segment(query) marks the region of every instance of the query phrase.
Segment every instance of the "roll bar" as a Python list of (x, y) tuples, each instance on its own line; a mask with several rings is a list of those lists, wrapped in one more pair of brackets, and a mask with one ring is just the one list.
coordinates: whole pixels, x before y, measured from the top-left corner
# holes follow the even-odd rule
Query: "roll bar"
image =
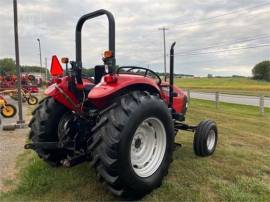
[(113, 64), (111, 65), (115, 65), (115, 21), (113, 16), (112, 13), (106, 10), (102, 9), (101, 9), (85, 15), (83, 15), (78, 21), (76, 27), (75, 39), (76, 45), (76, 62), (81, 68), (82, 63), (81, 44), (81, 31), (84, 23), (88, 20), (102, 15), (106, 15), (108, 19), (109, 25), (109, 50), (113, 52), (113, 60), (112, 58)]

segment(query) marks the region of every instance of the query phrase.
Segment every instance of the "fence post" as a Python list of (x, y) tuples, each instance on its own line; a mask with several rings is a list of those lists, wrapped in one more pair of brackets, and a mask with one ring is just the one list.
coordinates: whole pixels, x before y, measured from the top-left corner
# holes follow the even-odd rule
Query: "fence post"
[(190, 104), (190, 89), (187, 89), (188, 104), (189, 102)]
[(218, 109), (219, 103), (219, 92), (216, 92), (215, 95), (215, 101), (216, 109)]
[(264, 97), (262, 94), (260, 97), (260, 101), (259, 105), (260, 103), (259, 108), (260, 114), (263, 115), (264, 113)]

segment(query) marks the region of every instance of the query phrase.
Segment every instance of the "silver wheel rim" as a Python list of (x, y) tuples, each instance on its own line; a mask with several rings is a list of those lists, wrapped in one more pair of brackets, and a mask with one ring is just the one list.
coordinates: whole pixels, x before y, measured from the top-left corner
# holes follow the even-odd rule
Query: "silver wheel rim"
[(210, 151), (214, 148), (216, 137), (215, 131), (214, 130), (210, 130), (209, 134), (207, 138), (207, 149)]
[(130, 149), (130, 156), (132, 167), (135, 173), (139, 176), (145, 178), (150, 176), (156, 172), (160, 165), (164, 157), (165, 152), (166, 148), (166, 132), (163, 124), (158, 118), (150, 117), (143, 121), (138, 127), (133, 137)]

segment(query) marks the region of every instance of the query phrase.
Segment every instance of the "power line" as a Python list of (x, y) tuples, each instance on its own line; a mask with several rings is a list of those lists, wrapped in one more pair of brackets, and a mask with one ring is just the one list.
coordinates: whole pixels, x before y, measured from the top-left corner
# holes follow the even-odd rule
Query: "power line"
[[(242, 50), (254, 49), (258, 48), (269, 47), (270, 45), (270, 44), (260, 44), (262, 45), (258, 45), (246, 47), (239, 48), (229, 49), (217, 51), (208, 52), (195, 54), (177, 55), (180, 56), (193, 56), (200, 55), (209, 54), (216, 53), (229, 52), (233, 51)], [(155, 60), (156, 60), (160, 59), (157, 57), (155, 58), (154, 58), (146, 63), (141, 64), (139, 65), (143, 66), (147, 64), (153, 64), (154, 59)], [(207, 60), (206, 61), (202, 61), (202, 62), (206, 62), (209, 60)], [(215, 60), (210, 60), (208, 61), (213, 61)], [(176, 53), (175, 56), (177, 56)]]
[(247, 8), (237, 9), (232, 11), (219, 15), (207, 18), (201, 19), (196, 22), (186, 22), (179, 24), (173, 25), (172, 27), (180, 26), (184, 26), (185, 27), (191, 25), (208, 24), (206, 23), (199, 23), (202, 22), (206, 22), (220, 18), (224, 17), (225, 16), (232, 15), (244, 12), (245, 11), (249, 11), (247, 10), (258, 8), (263, 6), (270, 5), (270, 2), (265, 2), (265, 3), (254, 5), (256, 6), (245, 7)]
[[(184, 23), (171, 25), (168, 27), (175, 27), (185, 25), (182, 27), (185, 27), (189, 25), (193, 25), (208, 24), (213, 23), (215, 22), (206, 22), (214, 19), (221, 18), (225, 16), (231, 15), (244, 12), (245, 11), (249, 11), (247, 10), (258, 8), (263, 6), (270, 5), (270, 2), (266, 2), (264, 3), (263, 3), (251, 6), (244, 8), (233, 10), (229, 12), (219, 15), (203, 19), (198, 20), (197, 22), (182, 22)], [(156, 33), (152, 30), (148, 30), (145, 32), (149, 34), (149, 32), (154, 33)], [(175, 31), (177, 31), (172, 29), (173, 33)], [(199, 22), (204, 22), (203, 24)], [(266, 11), (264, 12), (268, 12), (270, 11)], [(140, 40), (135, 40), (138, 41)], [(144, 33), (143, 35), (145, 35)]]
[[(187, 61), (181, 62), (177, 62), (177, 65), (183, 65), (194, 64), (192, 65), (196, 64), (209, 63), (216, 62), (224, 60), (219, 58), (204, 60), (200, 60), (203, 58), (199, 58), (199, 60)], [(235, 53), (231, 53), (230, 55), (226, 55), (226, 57), (229, 56), (234, 56), (237, 54)]]
[[(207, 50), (209, 49), (221, 47), (225, 45), (228, 46), (240, 44), (246, 42), (255, 41), (255, 40), (268, 38), (270, 37), (270, 33), (266, 34), (263, 34), (257, 35), (251, 38), (249, 38), (242, 40), (238, 40), (234, 42), (228, 43), (219, 43), (213, 44), (209, 46), (196, 49), (192, 49), (179, 52), (175, 53), (176, 54), (183, 54), (190, 53), (203, 50)], [(259, 37), (260, 36), (262, 37)]]
[[(206, 52), (198, 53), (192, 53), (192, 52), (210, 49), (220, 47), (226, 45), (234, 45), (260, 39), (267, 38), (270, 36), (264, 36), (270, 34), (263, 34), (261, 35), (256, 35), (258, 36), (254, 38), (250, 38), (243, 40), (235, 41), (234, 44), (229, 44), (225, 43), (219, 44), (215, 44), (211, 46), (198, 49), (189, 50), (185, 52), (184, 51), (174, 54), (176, 55), (183, 56), (188, 55), (192, 56), (193, 55), (200, 55), (216, 53), (220, 53), (224, 52), (241, 50), (248, 49), (253, 49), (257, 48), (266, 47), (270, 46), (270, 44), (261, 44), (247, 47), (235, 48), (223, 50)], [(231, 15), (245, 11), (268, 5), (270, 5), (270, 2), (266, 2), (264, 3), (255, 5), (240, 9), (235, 10), (216, 16), (199, 20), (198, 22), (185, 22), (179, 25), (185, 25), (192, 24), (193, 24), (201, 22), (208, 21), (226, 16)], [(178, 25), (174, 25), (174, 26), (178, 26)], [(154, 58), (152, 61), (155, 60)], [(164, 62), (166, 60), (165, 58)], [(262, 37), (257, 37), (260, 36)], [(186, 54), (189, 53), (191, 54)]]
[(233, 51), (241, 50), (250, 49), (254, 49), (264, 47), (266, 47), (270, 46), (270, 44), (261, 44), (257, 45), (247, 47), (237, 48), (236, 48), (221, 50), (217, 51), (213, 51), (198, 53), (182, 54), (176, 54), (174, 55), (183, 56), (187, 56), (202, 55), (215, 53), (219, 53)]

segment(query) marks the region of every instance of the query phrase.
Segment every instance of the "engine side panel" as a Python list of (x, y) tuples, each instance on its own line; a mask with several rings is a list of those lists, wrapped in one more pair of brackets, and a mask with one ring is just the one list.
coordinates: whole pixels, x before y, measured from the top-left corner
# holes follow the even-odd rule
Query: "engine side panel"
[[(177, 113), (181, 113), (185, 114), (186, 110), (187, 96), (185, 92), (181, 89), (175, 86), (173, 88), (174, 93), (176, 93), (173, 99), (173, 108)], [(168, 104), (169, 102), (169, 85), (163, 85), (161, 88), (161, 94), (164, 101)]]

